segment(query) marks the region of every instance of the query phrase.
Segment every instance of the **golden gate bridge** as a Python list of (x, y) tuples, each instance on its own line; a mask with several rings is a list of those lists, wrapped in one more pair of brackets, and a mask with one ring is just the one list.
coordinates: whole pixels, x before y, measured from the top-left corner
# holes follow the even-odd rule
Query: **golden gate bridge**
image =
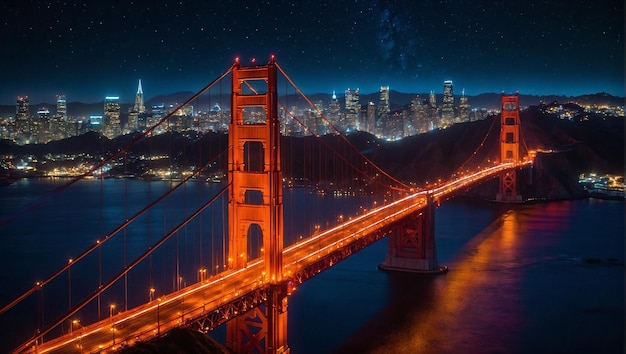
[[(164, 335), (172, 328), (187, 327), (207, 332), (226, 324), (226, 345), (236, 352), (289, 353), (287, 326), (289, 295), (303, 282), (384, 237), (389, 239), (388, 255), (379, 267), (384, 270), (432, 273), (446, 272), (447, 268), (438, 264), (434, 228), (434, 212), (439, 203), (494, 178), (501, 179), (497, 200), (518, 202), (517, 171), (533, 161), (522, 155), (518, 97), (502, 95), (498, 155), (472, 163), (481, 144), (448, 180), (420, 187), (399, 180), (379, 168), (339, 131), (305, 95), (272, 57), (266, 65), (244, 66), (237, 60), (229, 69), (154, 125), (78, 177), (55, 189), (53, 193), (61, 193), (79, 180), (96, 175), (107, 165), (127, 156), (132, 147), (151, 136), (161, 127), (169, 125), (184, 107), (199, 102), (203, 94), (211, 94), (228, 77), (232, 80), (228, 93), (231, 111), (226, 149), (207, 157), (166, 192), (107, 232), (92, 245), (0, 309), (0, 316), (9, 316), (23, 303), (34, 297), (38, 305), (38, 319), (29, 323), (34, 335), (15, 348), (14, 353), (74, 352), (81, 353), (110, 352)], [(197, 209), (171, 227), (129, 262), (127, 252), (127, 229), (144, 214), (205, 170), (223, 160), (226, 155), (227, 180), (215, 194), (202, 201)], [(153, 258), (158, 250), (169, 246), (188, 225), (210, 207), (222, 202), (224, 225), (221, 256), (212, 246), (212, 257), (195, 262), (198, 280), (188, 285), (189, 277), (184, 278), (177, 249), (171, 291), (157, 290), (152, 279)], [(284, 189), (299, 185), (322, 194), (331, 191), (378, 196), (370, 207), (362, 207), (353, 215), (340, 215), (333, 223), (314, 221), (310, 234), (285, 246)], [(71, 301), (78, 291), (72, 287), (71, 272), (98, 253), (99, 278), (93, 289), (76, 302)], [(102, 247), (119, 234), (124, 236), (123, 265), (107, 280), (102, 279)], [(289, 102), (279, 102), (279, 87), (285, 85), (284, 98), (290, 89), (301, 98), (291, 104), (306, 104), (316, 119), (324, 122), (332, 139), (328, 139), (297, 116)], [(68, 280), (68, 309), (59, 311), (58, 304), (45, 303), (42, 293), (60, 278)], [(129, 301), (129, 275), (138, 268), (149, 268), (149, 278), (138, 276), (148, 293), (147, 301)], [(308, 139), (285, 141), (280, 132), (288, 119), (308, 134)], [(124, 299), (121, 303), (106, 303), (107, 299), (118, 298), (121, 291)], [(204, 235), (199, 230), (200, 250)]]

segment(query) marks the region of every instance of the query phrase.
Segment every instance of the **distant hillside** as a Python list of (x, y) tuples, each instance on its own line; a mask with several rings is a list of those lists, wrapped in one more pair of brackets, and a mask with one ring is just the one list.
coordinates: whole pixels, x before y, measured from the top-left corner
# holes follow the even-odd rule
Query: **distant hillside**
[[(542, 112), (536, 106), (520, 113), (522, 136), (524, 140), (521, 148), (524, 154), (528, 150), (551, 150), (553, 153), (539, 153), (536, 163), (532, 186), (525, 186), (525, 196), (547, 197), (553, 199), (580, 197), (585, 194), (577, 182), (578, 174), (589, 172), (623, 174), (625, 161), (624, 148), (624, 119), (593, 116), (587, 121), (575, 121), (563, 120)], [(467, 162), (484, 160), (488, 156), (498, 156), (499, 124), (497, 115), (481, 121), (457, 124), (445, 130), (414, 136), (395, 142), (385, 144), (371, 154), (372, 160), (383, 169), (400, 179), (422, 183), (448, 177)], [(497, 190), (497, 183), (484, 193), (492, 198)], [(475, 150), (478, 155), (472, 155)]]
[[(563, 120), (554, 115), (542, 112), (538, 107), (532, 107), (521, 112), (521, 126), (523, 141), (520, 147), (524, 156), (528, 150), (544, 150), (552, 153), (539, 153), (536, 165), (533, 189), (526, 194), (543, 196), (549, 194), (551, 198), (567, 198), (581, 194), (576, 177), (581, 173), (590, 172), (620, 174), (624, 172), (624, 119), (584, 113), (571, 120)], [(498, 156), (499, 116), (495, 115), (481, 121), (456, 124), (447, 129), (409, 137), (395, 142), (383, 142), (366, 133), (357, 133), (347, 136), (354, 146), (367, 153), (373, 162), (398, 179), (422, 185), (426, 182), (448, 178), (460, 168), (473, 169), (476, 164)], [(131, 155), (162, 155), (174, 152), (172, 159), (183, 165), (192, 165), (206, 162), (208, 158), (224, 150), (227, 144), (227, 135), (220, 133), (209, 133), (198, 139), (191, 139), (185, 134), (169, 133), (142, 140), (130, 150)], [(43, 160), (44, 155), (89, 153), (93, 156), (110, 155), (134, 139), (134, 135), (120, 136), (112, 141), (94, 132), (46, 144), (18, 146), (8, 141), (0, 141), (0, 154), (34, 155)], [(303, 175), (311, 165), (320, 167), (329, 172), (328, 178), (339, 178), (344, 174), (333, 166), (345, 166), (340, 157), (330, 153), (318, 154), (320, 142), (311, 137), (303, 138), (283, 137), (284, 174), (296, 177)], [(342, 141), (339, 136), (325, 136), (323, 146), (334, 146)], [(130, 160), (126, 167), (130, 172), (141, 173), (144, 167), (139, 160), (135, 166)], [(226, 161), (224, 155), (214, 168), (226, 169)]]

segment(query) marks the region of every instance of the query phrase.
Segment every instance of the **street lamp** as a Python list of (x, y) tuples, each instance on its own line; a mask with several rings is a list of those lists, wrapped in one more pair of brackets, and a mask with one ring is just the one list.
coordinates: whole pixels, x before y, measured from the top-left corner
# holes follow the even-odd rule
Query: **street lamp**
[(110, 319), (112, 316), (113, 312), (116, 307), (116, 305), (114, 304), (110, 304), (110, 308), (109, 306), (110, 312)]
[(160, 308), (161, 298), (157, 298), (158, 303), (157, 304), (157, 334), (160, 335)]
[(152, 286), (149, 290), (149, 302), (153, 301), (154, 299), (154, 295), (156, 291), (157, 290), (153, 287)]
[(113, 340), (113, 349), (115, 349), (114, 347), (116, 343), (115, 342), (115, 335), (116, 329), (115, 327), (111, 327), (111, 329), (110, 329), (112, 334)]
[[(80, 324), (80, 320), (79, 319), (75, 319), (70, 323), (72, 323), (71, 328), (75, 327), (73, 326), (78, 326), (79, 328), (84, 329), (84, 327)], [(78, 336), (79, 340), (78, 347), (80, 351), (81, 354), (83, 349), (82, 344), (82, 339), (83, 335), (80, 335)]]

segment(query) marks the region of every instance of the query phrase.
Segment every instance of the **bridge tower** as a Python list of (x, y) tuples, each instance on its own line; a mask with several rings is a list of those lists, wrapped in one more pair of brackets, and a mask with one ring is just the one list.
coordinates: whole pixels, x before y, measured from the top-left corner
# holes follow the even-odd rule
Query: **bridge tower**
[[(282, 285), (283, 217), (282, 188), (282, 176), (280, 160), (280, 129), (277, 104), (277, 67), (273, 57), (268, 64), (259, 66), (241, 66), (237, 59), (232, 70), (232, 95), (231, 100), (232, 118), (229, 126), (228, 167), (229, 192), (228, 207), (229, 236), (228, 251), (228, 269), (235, 271), (245, 268), (249, 261), (248, 246), (251, 229), (260, 230), (262, 235), (262, 244), (259, 257), (264, 259), (265, 271), (257, 276), (269, 285), (265, 308), (256, 308), (227, 322), (227, 346), (237, 352), (290, 353), (287, 343), (287, 291)], [(265, 115), (264, 120), (258, 115), (262, 110)]]
[[(520, 149), (519, 145), (520, 135), (519, 102), (519, 94), (506, 96), (503, 92), (502, 96), (501, 119), (500, 146), (500, 158), (501, 162), (514, 162), (516, 163), (520, 161)], [(499, 191), (496, 197), (497, 201), (514, 202), (521, 201), (521, 195), (518, 195), (517, 172), (514, 168), (501, 173)]]
[(437, 202), (431, 195), (428, 195), (425, 208), (419, 213), (402, 221), (397, 225), (389, 236), (388, 253), (384, 262), (379, 265), (379, 269), (390, 271), (398, 271), (422, 273), (442, 273), (447, 271), (447, 267), (438, 265), (437, 254), (435, 240), (435, 210)]

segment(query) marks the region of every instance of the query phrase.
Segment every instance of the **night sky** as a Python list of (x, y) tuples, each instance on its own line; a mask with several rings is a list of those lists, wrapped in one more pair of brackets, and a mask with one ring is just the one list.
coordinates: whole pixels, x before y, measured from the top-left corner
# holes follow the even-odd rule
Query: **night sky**
[(232, 4), (228, 1), (23, 1), (2, 1), (0, 17), (1, 69), (0, 104), (14, 104), (17, 95), (28, 95), (32, 103), (53, 102), (56, 93), (64, 93), (69, 101), (98, 102), (108, 95), (118, 95), (124, 103), (133, 101), (138, 79), (142, 79), (145, 98), (180, 91), (197, 91), (227, 69), (238, 55), (245, 65), (253, 56), (263, 63), (272, 54), (306, 94), (335, 91), (342, 93), (347, 88), (360, 88), (362, 93), (377, 92), (382, 84), (403, 92), (424, 93), (432, 90), (441, 94), (444, 80), (453, 80), (456, 95), (464, 88), (468, 96), (487, 92), (519, 92), (523, 94), (556, 94), (573, 95), (602, 92), (624, 97), (624, 3), (620, 0), (499, 1), (495, 0), (387, 1), (240, 1)]

